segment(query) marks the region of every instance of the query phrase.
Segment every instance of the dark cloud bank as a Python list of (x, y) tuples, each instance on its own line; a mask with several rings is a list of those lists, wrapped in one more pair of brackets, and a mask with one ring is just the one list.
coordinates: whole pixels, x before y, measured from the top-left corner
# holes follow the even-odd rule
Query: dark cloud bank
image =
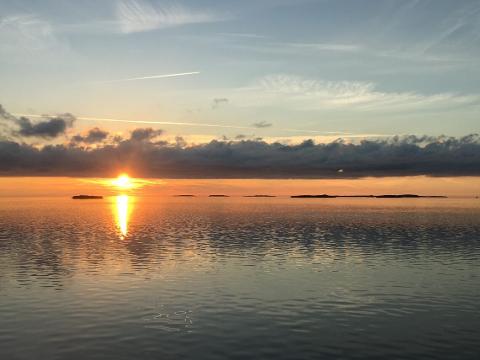
[[(349, 143), (340, 139), (329, 144), (317, 144), (309, 140), (297, 145), (273, 144), (258, 140), (224, 141), (214, 141), (204, 144), (188, 146), (180, 136), (174, 144), (157, 140), (163, 131), (149, 128), (134, 129), (127, 140), (114, 137), (104, 130), (93, 128), (83, 135), (75, 135), (69, 138), (69, 144), (36, 146), (25, 143), (18, 136), (13, 139), (0, 139), (0, 175), (9, 176), (82, 176), (89, 177), (112, 176), (125, 169), (135, 176), (169, 178), (344, 178), (421, 175), (434, 176), (480, 176), (480, 136), (474, 134), (459, 138), (445, 137), (418, 137), (414, 136), (394, 137), (384, 140), (364, 140), (358, 143)], [(53, 118), (33, 123), (28, 119), (20, 121), (2, 110), (0, 117), (5, 121), (14, 123), (17, 127), (10, 132), (25, 137), (51, 138), (63, 134), (75, 119), (71, 115)]]
[(4, 175), (110, 176), (115, 174), (121, 169), (127, 169), (137, 176), (169, 178), (351, 178), (369, 176), (397, 176), (418, 175), (443, 176), (480, 175), (480, 140), (477, 134), (458, 139), (446, 137), (422, 139), (416, 137), (398, 138), (382, 141), (363, 141), (358, 144), (351, 144), (340, 141), (327, 144), (315, 144), (310, 140), (298, 145), (269, 144), (261, 141), (237, 141), (233, 142), (215, 141), (205, 144), (186, 147), (176, 144), (161, 142), (140, 141), (131, 139), (93, 149), (63, 145), (49, 145), (39, 148), (12, 141), (0, 141), (0, 173)]

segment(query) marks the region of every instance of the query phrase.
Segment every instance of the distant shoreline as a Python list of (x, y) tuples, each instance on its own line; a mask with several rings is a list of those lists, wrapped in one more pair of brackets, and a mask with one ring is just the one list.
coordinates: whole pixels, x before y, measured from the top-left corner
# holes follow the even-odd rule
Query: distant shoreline
[[(441, 199), (448, 198), (448, 196), (442, 195), (428, 195), (406, 194), (393, 194), (371, 195), (340, 195), (318, 194), (301, 194), (299, 195), (292, 195), (288, 198), (303, 199), (322, 199), (345, 198), (364, 198), (387, 199), (406, 199), (429, 198), (434, 198)], [(103, 199), (103, 196), (93, 195), (85, 195), (75, 195), (71, 199), (78, 200)], [(240, 196), (246, 198), (275, 198), (279, 196), (275, 195), (255, 194), (257, 195), (246, 195)], [(227, 198), (231, 197), (230, 195), (222, 194), (211, 194), (206, 197), (213, 198)], [(179, 194), (177, 195), (172, 195), (173, 197), (190, 198), (198, 197), (197, 195), (191, 194)]]
[(391, 198), (395, 199), (402, 198), (447, 198), (447, 196), (439, 195), (427, 195), (427, 196), (412, 194), (395, 194), (373, 195), (334, 195), (323, 194), (319, 195), (293, 195), (289, 198)]

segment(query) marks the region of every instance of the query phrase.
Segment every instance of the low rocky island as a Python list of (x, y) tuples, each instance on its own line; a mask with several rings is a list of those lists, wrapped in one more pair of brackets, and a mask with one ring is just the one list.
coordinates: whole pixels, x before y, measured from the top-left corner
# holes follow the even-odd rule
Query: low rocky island
[(82, 200), (97, 199), (103, 199), (103, 196), (89, 195), (74, 195), (76, 196), (72, 196), (72, 199)]
[(174, 195), (174, 197), (195, 197), (195, 195), (189, 194), (181, 194), (177, 195)]
[(220, 194), (211, 194), (213, 195), (209, 195), (209, 197), (229, 197), (228, 195)]

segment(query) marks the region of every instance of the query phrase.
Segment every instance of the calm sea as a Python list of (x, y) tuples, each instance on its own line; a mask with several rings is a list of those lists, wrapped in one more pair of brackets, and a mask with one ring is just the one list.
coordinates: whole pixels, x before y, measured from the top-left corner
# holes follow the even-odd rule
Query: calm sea
[(399, 358), (410, 359), (427, 358), (478, 359), (480, 352), (480, 199), (364, 199), (148, 198), (120, 196), (98, 200), (78, 200), (47, 198), (0, 198), (0, 359), (238, 359)]

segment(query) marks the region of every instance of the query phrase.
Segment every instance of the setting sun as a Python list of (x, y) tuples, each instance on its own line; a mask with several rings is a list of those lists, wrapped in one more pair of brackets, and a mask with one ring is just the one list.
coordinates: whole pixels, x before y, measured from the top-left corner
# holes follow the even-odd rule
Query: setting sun
[(147, 186), (155, 186), (164, 185), (165, 181), (157, 179), (153, 179), (131, 178), (127, 173), (121, 173), (118, 177), (114, 178), (99, 178), (83, 179), (82, 182), (87, 183), (100, 185), (106, 188), (111, 192), (118, 193), (123, 193), (129, 191), (133, 191), (141, 189)]
[(117, 187), (121, 189), (131, 189), (133, 186), (133, 184), (130, 178), (127, 174), (122, 174), (117, 177), (119, 178), (114, 179), (112, 183)]

